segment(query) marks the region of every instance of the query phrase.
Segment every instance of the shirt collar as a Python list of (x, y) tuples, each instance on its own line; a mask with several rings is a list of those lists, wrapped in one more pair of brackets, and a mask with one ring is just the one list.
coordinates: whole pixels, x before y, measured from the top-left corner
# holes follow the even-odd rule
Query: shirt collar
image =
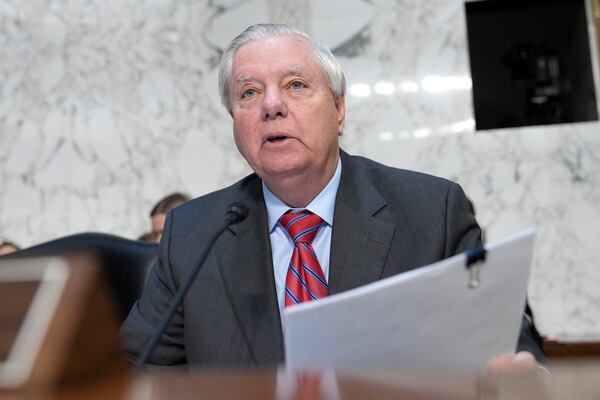
[[(323, 190), (304, 208), (319, 216), (331, 227), (333, 223), (333, 220), (336, 196), (341, 176), (341, 158), (338, 158), (337, 166), (333, 176)], [(290, 206), (273, 194), (263, 181), (262, 184), (263, 194), (267, 210), (269, 232), (273, 232), (281, 216), (291, 208)]]

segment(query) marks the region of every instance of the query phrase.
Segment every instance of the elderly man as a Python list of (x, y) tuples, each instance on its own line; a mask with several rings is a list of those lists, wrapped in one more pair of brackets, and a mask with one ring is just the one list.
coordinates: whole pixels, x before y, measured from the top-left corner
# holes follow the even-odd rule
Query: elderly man
[[(232, 201), (244, 202), (250, 209), (247, 219), (227, 230), (214, 247), (151, 359), (152, 364), (190, 364), (209, 367), (275, 367), (283, 362), (282, 329), (280, 315), (283, 309), (299, 302), (316, 300), (449, 257), (480, 243), (480, 230), (458, 185), (441, 178), (390, 168), (361, 157), (351, 156), (339, 149), (338, 137), (343, 133), (345, 114), (345, 78), (339, 63), (331, 52), (304, 34), (284, 25), (252, 25), (231, 42), (221, 59), (219, 81), (222, 102), (233, 117), (234, 142), (255, 173), (231, 186), (191, 201), (173, 210), (168, 216), (160, 247), (160, 257), (152, 272), (142, 298), (136, 303), (122, 329), (122, 338), (126, 349), (134, 358), (138, 355), (182, 281), (198, 261), (198, 251), (221, 222), (225, 208)], [(491, 365), (495, 368), (533, 368), (535, 361), (529, 353), (499, 356)], [(539, 350), (528, 336), (528, 325), (524, 323), (519, 348), (533, 352)]]

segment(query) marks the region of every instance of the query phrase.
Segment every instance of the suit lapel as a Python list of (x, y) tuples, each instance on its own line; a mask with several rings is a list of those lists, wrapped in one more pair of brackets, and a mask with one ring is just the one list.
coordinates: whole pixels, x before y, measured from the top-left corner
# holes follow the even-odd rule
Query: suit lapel
[(389, 251), (394, 232), (394, 225), (376, 219), (375, 215), (387, 205), (364, 171), (360, 169), (346, 153), (341, 152), (342, 162), (342, 174), (336, 198), (332, 235), (329, 280), (329, 291), (331, 295), (360, 286), (380, 279)]
[(273, 366), (281, 363), (283, 359), (283, 344), (280, 318), (274, 281), (270, 243), (268, 232), (266, 211), (262, 195), (260, 179), (256, 178), (248, 181), (242, 189), (232, 201), (240, 201), (249, 206), (249, 213), (247, 219), (238, 225), (233, 225), (220, 242), (218, 248), (218, 257), (223, 279), (238, 323), (256, 366)]

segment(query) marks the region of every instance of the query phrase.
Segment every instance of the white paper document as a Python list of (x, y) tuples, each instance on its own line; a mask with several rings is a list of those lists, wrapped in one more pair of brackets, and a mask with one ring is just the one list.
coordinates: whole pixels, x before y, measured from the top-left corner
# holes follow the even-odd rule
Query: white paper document
[(486, 257), (479, 269), (480, 287), (468, 288), (469, 277), (466, 254), (460, 254), (448, 259), (314, 302), (301, 304), (284, 311), (284, 337), (286, 353), (286, 363), (289, 367), (378, 368), (443, 369), (453, 368), (470, 369), (484, 367), (494, 356), (515, 351), (523, 314), (534, 246), (534, 230), (529, 230), (502, 241), (486, 245)]

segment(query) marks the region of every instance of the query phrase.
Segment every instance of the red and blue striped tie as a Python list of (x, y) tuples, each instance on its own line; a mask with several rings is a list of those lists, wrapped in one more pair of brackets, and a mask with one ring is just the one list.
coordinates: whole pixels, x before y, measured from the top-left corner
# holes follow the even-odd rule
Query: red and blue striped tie
[(305, 210), (295, 212), (289, 211), (280, 218), (280, 223), (287, 231), (294, 243), (294, 248), (286, 276), (285, 299), (285, 307), (326, 297), (328, 292), (328, 286), (315, 252), (311, 244), (323, 221), (319, 216)]

